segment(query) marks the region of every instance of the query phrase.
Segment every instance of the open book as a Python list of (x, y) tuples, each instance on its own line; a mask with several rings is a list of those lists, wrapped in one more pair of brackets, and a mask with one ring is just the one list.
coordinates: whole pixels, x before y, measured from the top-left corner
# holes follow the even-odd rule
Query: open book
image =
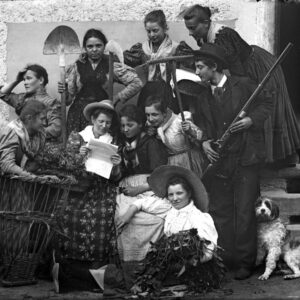
[(86, 168), (87, 171), (92, 172), (98, 174), (98, 175), (108, 179), (110, 176), (112, 169), (113, 165), (111, 161), (111, 157), (113, 154), (117, 154), (118, 147), (115, 145), (110, 144), (102, 142), (96, 139), (91, 139), (88, 143), (87, 145), (90, 150), (88, 158), (85, 164)]

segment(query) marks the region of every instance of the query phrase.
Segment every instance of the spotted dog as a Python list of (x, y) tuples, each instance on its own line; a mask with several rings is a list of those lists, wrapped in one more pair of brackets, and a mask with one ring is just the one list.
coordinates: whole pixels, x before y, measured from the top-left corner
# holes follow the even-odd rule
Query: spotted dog
[(293, 272), (293, 274), (285, 275), (283, 279), (292, 279), (300, 277), (300, 242), (292, 240), (288, 234), (285, 226), (279, 217), (279, 208), (272, 200), (265, 197), (260, 197), (257, 201), (255, 207), (258, 229), (258, 244), (256, 264), (257, 266), (263, 263), (264, 259), (266, 259), (266, 265), (264, 273), (257, 278), (261, 280), (267, 280), (274, 270), (279, 259), (281, 257), (287, 265)]

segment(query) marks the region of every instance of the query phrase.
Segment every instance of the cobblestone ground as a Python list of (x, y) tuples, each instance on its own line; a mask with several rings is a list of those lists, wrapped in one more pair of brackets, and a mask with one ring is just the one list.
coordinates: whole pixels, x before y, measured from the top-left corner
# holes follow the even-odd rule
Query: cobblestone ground
[[(262, 273), (257, 271), (251, 278), (243, 281), (237, 281), (232, 279), (232, 273), (228, 273), (223, 288), (217, 291), (209, 293), (202, 297), (192, 298), (187, 299), (269, 299), (300, 299), (300, 290), (299, 286), (300, 280), (283, 280), (282, 276), (278, 275), (274, 275), (267, 281), (260, 281), (256, 278)], [(55, 294), (52, 283), (48, 281), (39, 281), (37, 285), (11, 288), (0, 288), (0, 300), (21, 299), (27, 300), (36, 299), (103, 299), (102, 294), (87, 292), (74, 292), (66, 294)]]

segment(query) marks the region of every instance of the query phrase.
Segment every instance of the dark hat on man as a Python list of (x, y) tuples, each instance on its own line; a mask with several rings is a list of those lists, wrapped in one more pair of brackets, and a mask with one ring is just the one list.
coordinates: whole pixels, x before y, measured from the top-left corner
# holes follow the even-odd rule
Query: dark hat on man
[(99, 102), (94, 102), (89, 104), (84, 108), (83, 113), (84, 117), (89, 121), (91, 120), (91, 116), (94, 111), (99, 108), (104, 108), (110, 110), (114, 113), (116, 113), (114, 107), (113, 102), (110, 100), (103, 100)]
[(195, 55), (195, 59), (197, 62), (197, 58), (205, 57), (208, 58), (215, 60), (216, 60), (217, 64), (219, 62), (224, 66), (222, 67), (227, 68), (228, 66), (224, 54), (224, 49), (217, 45), (212, 43), (205, 43), (201, 46), (200, 50), (194, 50), (193, 53), (194, 57)]
[(152, 173), (148, 179), (149, 186), (156, 195), (162, 198), (167, 197), (167, 185), (170, 179), (176, 176), (184, 178), (188, 183), (192, 189), (192, 199), (196, 207), (203, 212), (208, 212), (208, 204), (209, 202), (207, 193), (205, 188), (203, 184), (196, 174), (190, 170), (179, 166), (164, 165), (155, 169)]

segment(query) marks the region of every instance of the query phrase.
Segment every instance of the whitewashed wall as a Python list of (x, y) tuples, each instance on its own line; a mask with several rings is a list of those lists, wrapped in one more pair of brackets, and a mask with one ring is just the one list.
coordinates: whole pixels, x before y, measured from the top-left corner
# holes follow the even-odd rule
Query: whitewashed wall
[[(163, 9), (167, 17), (168, 21), (176, 21), (181, 22), (184, 27), (183, 20), (177, 20), (177, 16), (182, 5), (188, 5), (197, 3), (211, 7), (214, 12), (213, 19), (218, 20), (227, 20), (236, 19), (235, 28), (249, 43), (259, 45), (272, 52), (274, 47), (274, 19), (275, 15), (274, 8), (274, 0), (263, 0), (259, 2), (255, 0), (197, 0), (195, 1), (173, 0), (66, 0), (0, 0), (0, 84), (3, 84), (7, 79), (6, 53), (7, 23), (50, 22), (62, 22), (69, 21), (73, 22), (84, 21), (108, 21), (131, 20), (142, 21), (146, 13), (154, 9)], [(0, 100), (0, 125), (8, 119), (9, 112), (7, 106)], [(20, 51), (23, 51), (21, 45), (20, 40)], [(27, 35), (26, 40), (31, 38)]]

